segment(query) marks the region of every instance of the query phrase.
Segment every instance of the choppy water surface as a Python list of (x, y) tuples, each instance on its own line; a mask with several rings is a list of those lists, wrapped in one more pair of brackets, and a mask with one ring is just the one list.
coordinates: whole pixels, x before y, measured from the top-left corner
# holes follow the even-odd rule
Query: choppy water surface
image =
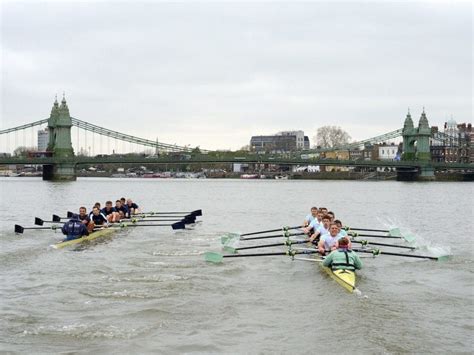
[[(27, 178), (1, 178), (0, 269), (0, 350), (27, 353), (74, 352), (93, 353), (446, 353), (468, 353), (473, 350), (474, 310), (473, 243), (473, 183), (437, 183), (285, 181), (81, 179), (73, 183), (53, 183)], [(453, 258), (445, 263), (389, 256), (366, 260), (358, 282), (363, 296), (348, 294), (312, 263), (292, 260), (286, 256), (228, 259), (221, 265), (207, 264), (200, 253), (220, 250), (220, 234), (230, 231), (245, 232), (299, 224), (312, 205), (329, 207), (347, 225), (377, 228), (396, 226), (417, 236), (420, 253), (432, 255), (453, 254)], [(48, 231), (26, 231), (23, 236), (13, 235), (13, 224), (31, 226), (35, 216), (50, 219), (52, 214), (63, 214), (82, 205), (89, 207), (96, 202), (123, 197), (131, 197), (146, 210), (173, 211), (203, 209), (201, 222), (183, 231), (173, 231), (169, 228), (137, 228), (119, 232), (113, 239), (80, 250), (52, 250), (47, 246), (61, 239), (61, 235)]]

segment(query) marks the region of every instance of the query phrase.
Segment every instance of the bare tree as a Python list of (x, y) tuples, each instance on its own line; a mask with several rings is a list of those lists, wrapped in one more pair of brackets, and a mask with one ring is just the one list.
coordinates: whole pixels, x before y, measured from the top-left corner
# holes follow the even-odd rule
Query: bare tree
[(28, 154), (28, 152), (34, 152), (38, 150), (34, 147), (19, 146), (21, 147), (17, 147), (13, 152), (13, 156), (22, 157), (26, 157)]
[(317, 131), (317, 135), (313, 138), (318, 146), (325, 148), (330, 148), (340, 146), (349, 143), (351, 136), (344, 130), (337, 126), (321, 126)]

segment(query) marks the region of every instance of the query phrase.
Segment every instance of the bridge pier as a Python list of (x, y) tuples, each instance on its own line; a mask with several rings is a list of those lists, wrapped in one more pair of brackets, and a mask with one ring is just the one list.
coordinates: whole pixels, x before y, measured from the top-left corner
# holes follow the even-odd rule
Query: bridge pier
[(420, 168), (420, 170), (418, 178), (419, 181), (433, 181), (435, 180), (435, 176), (433, 167), (429, 166), (424, 166)]
[(76, 181), (77, 177), (74, 163), (60, 163), (62, 164), (43, 165), (43, 174), (42, 178), (46, 181)]
[(435, 179), (434, 168), (430, 166), (423, 166), (418, 168), (397, 168), (397, 181), (434, 181)]

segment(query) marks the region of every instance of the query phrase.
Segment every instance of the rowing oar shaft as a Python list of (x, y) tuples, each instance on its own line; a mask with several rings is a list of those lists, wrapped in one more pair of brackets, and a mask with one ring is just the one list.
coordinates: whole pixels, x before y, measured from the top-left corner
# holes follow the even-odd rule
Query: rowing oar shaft
[(308, 240), (304, 240), (302, 241), (286, 241), (282, 243), (278, 243), (262, 245), (258, 245), (245, 247), (234, 248), (233, 250), (237, 251), (242, 250), (251, 249), (264, 248), (269, 247), (284, 246), (288, 246), (294, 244), (300, 244), (307, 243), (310, 241)]
[(388, 252), (377, 250), (369, 251), (371, 250), (358, 249), (354, 249), (354, 251), (359, 252), (366, 253), (370, 253), (374, 255), (385, 255), (398, 256), (407, 257), (418, 258), (435, 260), (439, 260), (440, 258), (441, 257), (436, 257), (420, 255), (409, 254), (395, 253)]
[(388, 233), (391, 231), (389, 230), (374, 229), (360, 228), (344, 227), (344, 229), (349, 230), (361, 231), (376, 232), (381, 232)]
[(41, 226), (45, 223), (52, 223), (54, 224), (59, 223), (63, 223), (60, 221), (54, 220), (50, 221), (46, 221), (41, 219), (42, 218), (35, 217), (35, 221), (34, 224), (37, 225)]
[(284, 227), (276, 229), (266, 230), (249, 233), (241, 234), (241, 236), (248, 236), (252, 235), (261, 234), (272, 232), (285, 231), (292, 229), (302, 228), (301, 227), (301, 226), (297, 226), (293, 227)]
[(367, 237), (371, 238), (396, 239), (402, 239), (402, 237), (398, 236), (390, 236), (378, 235), (368, 234), (350, 233), (351, 232), (347, 233), (351, 236), (356, 237)]
[(263, 256), (272, 256), (285, 255), (302, 254), (308, 254), (319, 253), (317, 252), (319, 251), (315, 250), (313, 251), (297, 252), (295, 251), (291, 253), (289, 252), (281, 252), (265, 253), (245, 254), (235, 254), (223, 255), (224, 258), (229, 257), (244, 257)]
[[(112, 224), (109, 228), (117, 229), (122, 228), (144, 227), (163, 227), (170, 226), (174, 229), (185, 229), (185, 223), (182, 221), (171, 224), (122, 224), (118, 224), (116, 225)], [(102, 227), (97, 227), (93, 229), (95, 230), (98, 229), (102, 229)]]
[(407, 249), (413, 250), (417, 248), (414, 247), (406, 246), (389, 244), (385, 243), (380, 243), (364, 241), (365, 240), (361, 241), (351, 240), (352, 243), (361, 244), (364, 246), (371, 245), (381, 246), (398, 248)]
[(243, 241), (252, 240), (267, 239), (271, 238), (284, 237), (288, 237), (305, 235), (305, 233), (296, 233), (287, 235), (278, 234), (274, 235), (257, 237), (245, 238), (244, 238), (239, 239)]
[(179, 211), (175, 212), (152, 212), (154, 211), (148, 212), (140, 213), (135, 216), (141, 216), (152, 215), (150, 216), (157, 215), (164, 215), (175, 214), (184, 215), (191, 214), (197, 216), (202, 216), (202, 210), (198, 210), (183, 212)]
[(61, 229), (61, 226), (54, 225), (47, 227), (23, 227), (19, 225), (15, 225), (14, 228), (14, 232), (18, 234), (22, 234), (24, 230), (52, 230)]

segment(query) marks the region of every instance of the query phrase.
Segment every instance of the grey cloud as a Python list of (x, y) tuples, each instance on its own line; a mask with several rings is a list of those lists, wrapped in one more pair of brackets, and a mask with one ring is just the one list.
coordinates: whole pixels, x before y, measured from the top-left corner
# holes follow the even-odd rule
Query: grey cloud
[(211, 148), (237, 148), (248, 143), (250, 135), (270, 133), (282, 129), (304, 129), (311, 138), (319, 126), (326, 124), (345, 126), (354, 139), (362, 139), (401, 127), (407, 106), (413, 107), (415, 112), (426, 106), (431, 124), (439, 124), (451, 112), (460, 121), (472, 121), (472, 13), (470, 4), (460, 3), (265, 3), (113, 3), (7, 3), (2, 5), (2, 126), (7, 127), (48, 116), (53, 93), (66, 90), (73, 116), (144, 137), (164, 136), (171, 143), (198, 145)]

